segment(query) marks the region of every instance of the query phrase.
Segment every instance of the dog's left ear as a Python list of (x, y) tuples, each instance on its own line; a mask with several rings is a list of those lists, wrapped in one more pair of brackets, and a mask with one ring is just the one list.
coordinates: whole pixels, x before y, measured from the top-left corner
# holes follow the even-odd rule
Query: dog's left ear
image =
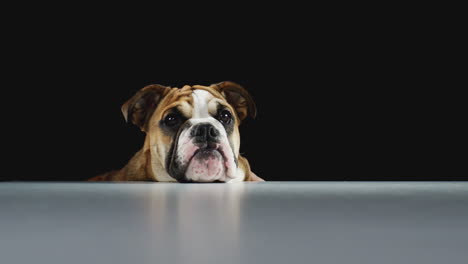
[(210, 85), (217, 90), (225, 97), (229, 104), (231, 104), (235, 110), (240, 121), (246, 118), (249, 113), (252, 118), (255, 118), (257, 112), (255, 104), (251, 96), (245, 88), (236, 83), (229, 81), (225, 81), (223, 82)]
[(128, 122), (130, 121), (134, 124), (138, 126), (142, 131), (147, 132), (147, 124), (150, 118), (154, 112), (157, 106), (162, 99), (172, 88), (157, 84), (153, 84), (145, 87), (140, 90), (121, 107), (122, 112), (126, 121)]

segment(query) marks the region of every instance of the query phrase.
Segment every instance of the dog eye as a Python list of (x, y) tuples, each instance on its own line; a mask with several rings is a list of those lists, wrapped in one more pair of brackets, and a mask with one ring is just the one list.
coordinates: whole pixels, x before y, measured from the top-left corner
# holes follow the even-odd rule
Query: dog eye
[(175, 126), (179, 124), (181, 120), (180, 116), (177, 114), (171, 113), (166, 116), (164, 120), (164, 124), (170, 127), (171, 127)]
[(232, 115), (228, 110), (225, 110), (221, 111), (218, 117), (218, 119), (221, 123), (225, 124), (229, 124), (232, 119)]

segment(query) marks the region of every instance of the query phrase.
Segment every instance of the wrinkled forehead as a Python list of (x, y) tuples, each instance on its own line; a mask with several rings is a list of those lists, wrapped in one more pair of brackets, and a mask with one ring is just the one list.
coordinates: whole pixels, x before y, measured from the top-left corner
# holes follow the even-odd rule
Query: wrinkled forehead
[(165, 101), (160, 110), (160, 116), (164, 116), (169, 111), (176, 109), (182, 114), (187, 117), (194, 118), (205, 118), (215, 114), (220, 106), (229, 107), (223, 96), (218, 92), (210, 87), (197, 85), (191, 86), (187, 85), (180, 89), (175, 88), (166, 96)]

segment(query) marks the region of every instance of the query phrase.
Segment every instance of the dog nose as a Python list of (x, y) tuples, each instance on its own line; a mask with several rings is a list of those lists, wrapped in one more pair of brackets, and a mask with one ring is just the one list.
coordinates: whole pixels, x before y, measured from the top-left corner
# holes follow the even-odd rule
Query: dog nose
[(193, 128), (191, 132), (191, 136), (197, 139), (197, 141), (206, 142), (218, 142), (217, 137), (219, 136), (219, 132), (212, 124), (206, 123), (202, 123), (198, 124)]

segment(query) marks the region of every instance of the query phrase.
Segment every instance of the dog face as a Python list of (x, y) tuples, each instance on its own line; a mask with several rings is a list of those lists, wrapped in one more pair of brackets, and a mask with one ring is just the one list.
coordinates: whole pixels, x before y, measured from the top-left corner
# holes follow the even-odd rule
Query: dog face
[(151, 151), (151, 163), (156, 180), (161, 181), (196, 182), (227, 182), (243, 177), (243, 172), (239, 171), (238, 164), (240, 142), (239, 127), (242, 120), (249, 114), (255, 116), (256, 111), (254, 102), (246, 90), (237, 84), (230, 82), (225, 82), (208, 86), (185, 86), (181, 88), (171, 88), (159, 85), (151, 85), (144, 88), (122, 106), (122, 111), (126, 119), (130, 120), (141, 128), (147, 134), (145, 145)]

